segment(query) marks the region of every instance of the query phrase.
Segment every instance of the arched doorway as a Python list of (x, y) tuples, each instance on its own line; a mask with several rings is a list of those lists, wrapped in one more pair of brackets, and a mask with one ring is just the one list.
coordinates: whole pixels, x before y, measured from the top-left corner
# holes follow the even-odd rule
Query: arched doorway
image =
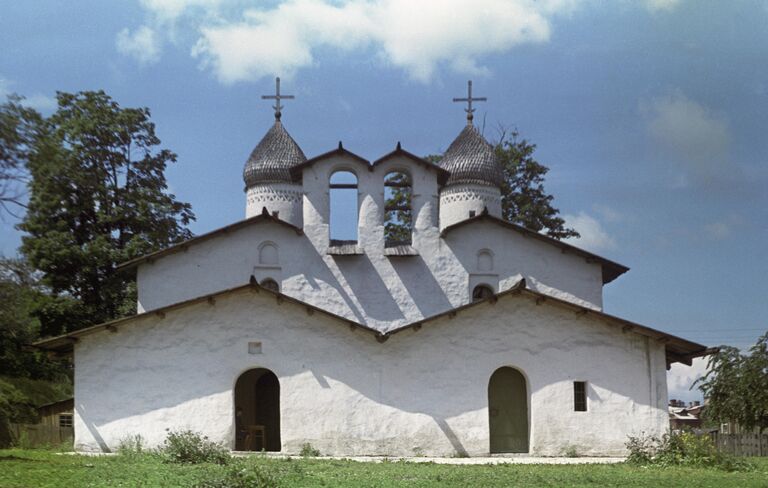
[(272, 451), (281, 451), (280, 426), (280, 387), (278, 378), (272, 371), (262, 368), (248, 370), (239, 376), (235, 386), (235, 450)]
[(529, 452), (528, 435), (528, 396), (526, 380), (520, 371), (510, 367), (503, 367), (496, 370), (490, 378), (488, 389), (490, 453), (525, 453)]

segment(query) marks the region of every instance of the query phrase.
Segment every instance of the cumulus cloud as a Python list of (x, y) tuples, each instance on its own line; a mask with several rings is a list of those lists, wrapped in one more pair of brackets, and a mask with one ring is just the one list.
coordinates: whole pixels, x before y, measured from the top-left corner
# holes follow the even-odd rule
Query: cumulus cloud
[(679, 91), (670, 95), (641, 102), (640, 107), (646, 118), (646, 128), (657, 147), (682, 171), (685, 177), (684, 184), (694, 183), (709, 185), (731, 182), (739, 174), (739, 169), (730, 158), (730, 129), (726, 120), (705, 106), (686, 97), (683, 93)]
[[(483, 56), (504, 52), (520, 44), (546, 42), (550, 37), (552, 16), (571, 13), (583, 0), (286, 0), (263, 7), (242, 7), (238, 0), (140, 0), (148, 15), (150, 25), (181, 23), (197, 32), (198, 38), (191, 52), (225, 84), (279, 74), (286, 77), (315, 63), (317, 50), (328, 49), (344, 53), (352, 51), (364, 52), (369, 51), (383, 63), (403, 69), (414, 79), (427, 82), (441, 66), (461, 73), (480, 74), (488, 72), (482, 63)], [(132, 33), (123, 30), (118, 36), (118, 45), (135, 55), (145, 51), (138, 46), (150, 44), (150, 34), (162, 29), (151, 29), (145, 26)], [(156, 49), (149, 58), (153, 59), (159, 54)]]
[(128, 29), (124, 29), (118, 33), (116, 41), (116, 46), (119, 52), (134, 58), (141, 64), (151, 64), (160, 60), (160, 39), (153, 29), (147, 26), (142, 26), (132, 32)]
[(700, 400), (702, 396), (698, 389), (691, 390), (690, 388), (694, 381), (706, 374), (707, 370), (707, 358), (694, 358), (691, 367), (680, 363), (674, 363), (667, 373), (667, 378), (668, 394), (670, 399), (679, 399), (687, 401)]
[(595, 251), (615, 248), (616, 244), (614, 240), (608, 233), (597, 219), (583, 212), (579, 212), (578, 215), (563, 215), (567, 225), (574, 228), (580, 233), (581, 237), (577, 238), (570, 238), (566, 240), (569, 243), (586, 249)]

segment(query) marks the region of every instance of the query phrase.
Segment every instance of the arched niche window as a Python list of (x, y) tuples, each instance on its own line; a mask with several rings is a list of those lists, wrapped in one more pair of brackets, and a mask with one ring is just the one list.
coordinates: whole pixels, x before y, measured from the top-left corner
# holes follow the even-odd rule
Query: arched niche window
[(271, 242), (263, 242), (259, 247), (259, 265), (277, 265), (279, 262), (279, 258), (278, 249), (277, 245)]
[(330, 194), (330, 212), (329, 221), (330, 229), (329, 236), (331, 245), (357, 243), (358, 211), (358, 183), (356, 175), (349, 171), (335, 171), (330, 178), (329, 190)]
[(472, 301), (474, 302), (482, 300), (489, 298), (494, 295), (493, 289), (487, 285), (481, 284), (476, 286), (473, 290), (472, 295)]
[(386, 248), (401, 245), (410, 245), (412, 241), (413, 220), (412, 211), (412, 186), (410, 176), (403, 172), (391, 172), (385, 176), (384, 183), (385, 213), (384, 228)]
[(279, 286), (277, 282), (273, 279), (271, 278), (265, 278), (260, 282), (260, 286), (267, 289), (277, 293), (279, 293)]
[(483, 249), (478, 252), (477, 257), (477, 267), (478, 271), (485, 272), (493, 270), (493, 254), (488, 249)]

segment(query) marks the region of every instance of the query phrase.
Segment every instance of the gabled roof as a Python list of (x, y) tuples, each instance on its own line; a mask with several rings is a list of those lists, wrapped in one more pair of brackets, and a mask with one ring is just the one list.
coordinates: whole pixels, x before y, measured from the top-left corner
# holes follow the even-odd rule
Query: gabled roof
[(186, 251), (190, 245), (198, 244), (214, 237), (241, 229), (242, 228), (251, 225), (264, 222), (273, 222), (287, 227), (293, 230), (299, 235), (303, 234), (303, 229), (270, 214), (264, 206), (261, 214), (248, 218), (195, 237), (171, 246), (127, 261), (118, 265), (116, 269), (120, 270), (131, 268), (145, 262), (151, 262), (156, 259), (178, 252)]
[(364, 165), (368, 170), (372, 170), (372, 167), (369, 161), (354, 153), (344, 148), (341, 141), (339, 141), (338, 147), (335, 149), (319, 155), (293, 167), (291, 171), (294, 177), (299, 177), (304, 168), (308, 167), (318, 162), (332, 157), (345, 156), (349, 157), (356, 162)]
[(446, 227), (441, 233), (441, 237), (445, 238), (453, 230), (482, 221), (488, 221), (517, 232), (523, 235), (552, 245), (560, 248), (563, 253), (572, 253), (583, 257), (589, 262), (598, 263), (602, 265), (602, 276), (603, 284), (609, 283), (621, 275), (629, 270), (629, 268), (620, 264), (561, 241), (526, 228), (522, 226), (491, 215), (487, 211), (487, 209), (478, 215), (466, 219)]
[(154, 315), (161, 319), (171, 311), (207, 301), (213, 305), (217, 297), (250, 289), (256, 292), (275, 296), (277, 305), (284, 302), (303, 307), (309, 313), (318, 312), (354, 329), (361, 329), (370, 333), (381, 343), (387, 341), (390, 336), (408, 329), (418, 330), (425, 325), (446, 317), (453, 318), (459, 313), (469, 309), (495, 303), (500, 299), (508, 299), (514, 297), (526, 297), (534, 299), (537, 305), (555, 306), (571, 310), (578, 316), (590, 315), (611, 326), (620, 327), (623, 333), (635, 333), (649, 337), (665, 345), (668, 366), (675, 361), (690, 365), (693, 358), (708, 355), (716, 350), (630, 321), (528, 289), (523, 278), (512, 287), (488, 298), (463, 305), (399, 327), (384, 333), (356, 321), (333, 313), (311, 304), (263, 287), (252, 276), (248, 284), (216, 292), (139, 314), (96, 325), (55, 337), (37, 341), (33, 345), (40, 349), (59, 352), (68, 352), (73, 350), (73, 345), (80, 337), (105, 330), (113, 332), (140, 319)]
[(395, 157), (403, 157), (411, 160), (429, 169), (436, 171), (438, 175), (438, 182), (440, 186), (444, 185), (450, 176), (449, 172), (441, 167), (439, 164), (431, 162), (412, 153), (406, 150), (402, 149), (400, 142), (398, 142), (395, 150), (383, 156), (372, 163), (372, 166), (375, 167)]

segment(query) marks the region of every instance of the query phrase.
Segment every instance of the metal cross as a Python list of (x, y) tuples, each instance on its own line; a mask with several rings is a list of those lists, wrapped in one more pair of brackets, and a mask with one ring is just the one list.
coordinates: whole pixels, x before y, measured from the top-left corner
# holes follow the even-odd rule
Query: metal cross
[(468, 94), (466, 98), (453, 98), (453, 102), (467, 102), (468, 106), (465, 110), (467, 114), (467, 120), (469, 125), (473, 124), (472, 123), (473, 117), (473, 113), (475, 110), (472, 106), (472, 101), (487, 101), (487, 97), (482, 97), (472, 98), (472, 82), (470, 79), (468, 82)]
[(281, 111), (283, 107), (280, 102), (281, 99), (294, 99), (294, 95), (281, 95), (280, 90), (280, 78), (276, 77), (276, 95), (262, 95), (261, 98), (264, 99), (269, 99), (276, 100), (276, 104), (273, 107), (275, 111), (275, 116), (276, 120), (280, 120), (281, 116)]

